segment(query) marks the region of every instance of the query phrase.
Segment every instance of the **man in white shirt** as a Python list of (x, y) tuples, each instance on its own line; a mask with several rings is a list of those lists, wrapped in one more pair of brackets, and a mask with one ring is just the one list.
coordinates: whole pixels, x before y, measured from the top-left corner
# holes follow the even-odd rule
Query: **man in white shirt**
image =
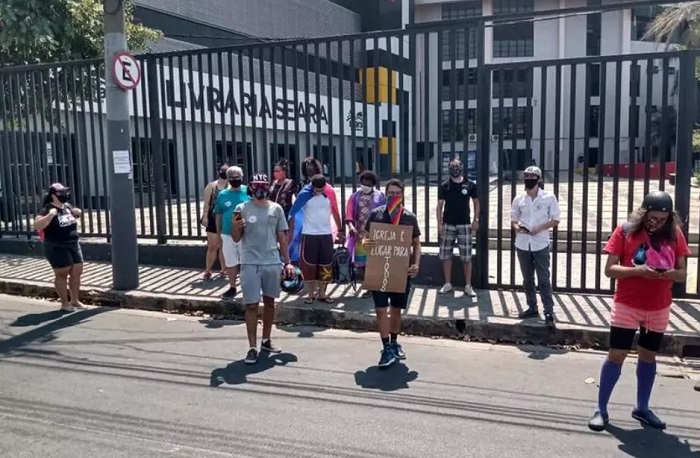
[(511, 214), (512, 226), (516, 233), (515, 246), (523, 278), (523, 284), (527, 301), (528, 309), (518, 316), (523, 319), (539, 317), (535, 284), (535, 274), (537, 274), (539, 291), (543, 305), (545, 317), (545, 324), (549, 327), (554, 328), (553, 298), (550, 274), (550, 237), (549, 230), (556, 227), (560, 220), (560, 211), (556, 196), (540, 187), (542, 180), (542, 172), (537, 166), (530, 166), (524, 172), (525, 192), (515, 197), (512, 204)]

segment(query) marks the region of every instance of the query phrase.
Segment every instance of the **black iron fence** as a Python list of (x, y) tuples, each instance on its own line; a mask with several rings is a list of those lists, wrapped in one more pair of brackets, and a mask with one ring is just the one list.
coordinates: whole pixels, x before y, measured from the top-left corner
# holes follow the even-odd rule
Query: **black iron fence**
[[(133, 176), (139, 237), (165, 243), (171, 240), (202, 240), (203, 189), (215, 178), (220, 163), (239, 164), (247, 175), (261, 170), (271, 175), (273, 164), (283, 157), (290, 161), (292, 178), (302, 179), (301, 161), (311, 155), (320, 160), (343, 205), (357, 188), (359, 170), (375, 170), (383, 180), (398, 176), (407, 180), (406, 203), (420, 218), (424, 244), (433, 247), (438, 242), (436, 210), (438, 184), (446, 178), (447, 163), (453, 158), (462, 158), (470, 177), (477, 181), (483, 214), (476, 247), (477, 285), (508, 288), (520, 285), (510, 226), (510, 203), (521, 190), (520, 172), (533, 162), (545, 170), (545, 186), (559, 197), (563, 220), (553, 235), (553, 277), (555, 290), (609, 292), (612, 284), (603, 277), (601, 252), (610, 231), (637, 206), (648, 189), (672, 190), (694, 248), (686, 294), (698, 295), (697, 254), (700, 242), (700, 194), (693, 181), (692, 139), (696, 114), (695, 54), (688, 51), (496, 64), (486, 62), (484, 23), (431, 24), (407, 30), (137, 56), (142, 68), (142, 82), (131, 94)], [(42, 190), (51, 182), (62, 181), (72, 188), (75, 204), (85, 209), (81, 227), (86, 237), (110, 238), (109, 201), (107, 182), (111, 165), (105, 142), (104, 66), (101, 60), (0, 69), (0, 160), (0, 230), (3, 236), (33, 237), (32, 219), (41, 205)]]

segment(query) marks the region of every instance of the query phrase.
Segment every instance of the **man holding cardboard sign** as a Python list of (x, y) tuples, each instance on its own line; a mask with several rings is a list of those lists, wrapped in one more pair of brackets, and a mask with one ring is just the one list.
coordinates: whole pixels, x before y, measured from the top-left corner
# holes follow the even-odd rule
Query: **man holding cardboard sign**
[(403, 206), (404, 185), (400, 180), (392, 179), (386, 184), (386, 195), (388, 204), (373, 210), (365, 226), (366, 237), (363, 242), (368, 252), (363, 288), (372, 293), (377, 319), (378, 327), (383, 346), (378, 367), (388, 367), (399, 359), (405, 359), (405, 354), (397, 341), (402, 310), (406, 310), (410, 289), (410, 278), (417, 276), (421, 255), (420, 232), (416, 216)]

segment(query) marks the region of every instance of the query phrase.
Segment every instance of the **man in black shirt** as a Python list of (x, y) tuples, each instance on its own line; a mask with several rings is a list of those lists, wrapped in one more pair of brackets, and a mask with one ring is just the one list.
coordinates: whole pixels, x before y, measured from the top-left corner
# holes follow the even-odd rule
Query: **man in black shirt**
[[(370, 226), (372, 222), (390, 224), (394, 223), (412, 227), (412, 253), (407, 274), (409, 278), (406, 285), (406, 291), (401, 293), (392, 293), (377, 291), (372, 291), (374, 305), (376, 312), (378, 327), (383, 346), (378, 367), (387, 367), (393, 364), (398, 359), (406, 359), (405, 354), (396, 340), (400, 331), (400, 322), (402, 310), (407, 309), (410, 290), (410, 278), (414, 278), (418, 274), (421, 254), (420, 231), (416, 216), (403, 206), (404, 183), (397, 179), (392, 179), (387, 182), (385, 192), (389, 204), (379, 207), (372, 211), (365, 226), (365, 233), (370, 234)], [(366, 237), (362, 242), (369, 249), (377, 243)], [(389, 210), (395, 208), (394, 213)], [(387, 312), (390, 306), (390, 313)]]
[[(472, 268), (471, 263), (472, 239), (472, 231), (478, 230), (479, 222), (480, 206), (475, 183), (470, 181), (464, 176), (462, 161), (455, 159), (449, 163), (449, 170), (450, 178), (439, 186), (438, 195), (437, 217), (440, 249), (439, 256), (443, 263), (443, 268), (445, 283), (439, 292), (443, 294), (452, 291), (451, 278), (452, 269), (451, 260), (455, 242), (457, 243), (460, 254), (460, 258), (464, 264), (465, 286), (465, 295), (472, 297), (477, 296), (471, 285)], [(470, 221), (470, 198), (474, 206), (474, 219)]]

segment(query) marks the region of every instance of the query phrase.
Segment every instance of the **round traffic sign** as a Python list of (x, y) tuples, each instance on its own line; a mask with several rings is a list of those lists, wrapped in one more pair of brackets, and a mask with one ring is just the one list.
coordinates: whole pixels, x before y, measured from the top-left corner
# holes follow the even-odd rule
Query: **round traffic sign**
[(125, 90), (131, 90), (137, 87), (141, 79), (141, 68), (139, 63), (131, 53), (127, 51), (121, 51), (115, 55), (113, 66), (113, 74), (116, 84), (121, 88)]

